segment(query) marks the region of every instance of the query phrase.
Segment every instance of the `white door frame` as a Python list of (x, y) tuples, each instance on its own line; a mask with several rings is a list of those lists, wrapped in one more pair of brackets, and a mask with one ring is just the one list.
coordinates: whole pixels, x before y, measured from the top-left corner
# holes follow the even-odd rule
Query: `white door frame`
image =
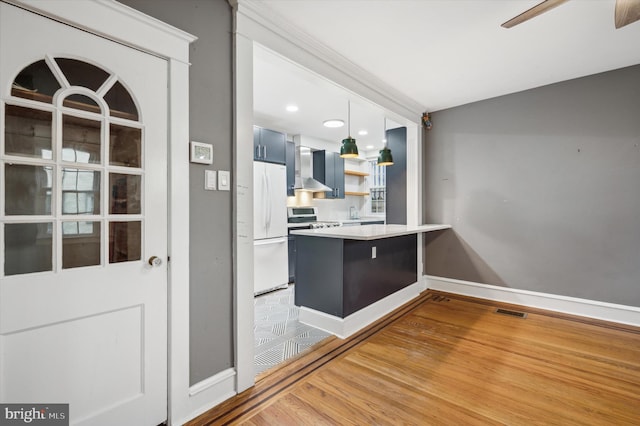
[[(346, 90), (352, 96), (377, 105), (383, 109), (388, 117), (407, 127), (407, 224), (412, 225), (422, 224), (421, 180), (422, 132), (420, 121), (424, 106), (401, 94), (371, 74), (310, 37), (272, 12), (258, 0), (228, 0), (235, 10), (235, 75), (234, 88), (235, 110), (235, 133), (234, 170), (238, 189), (235, 199), (234, 260), (235, 282), (235, 316), (234, 329), (236, 346), (235, 353), (237, 393), (254, 385), (253, 294), (253, 253), (248, 244), (252, 240), (253, 232), (247, 224), (253, 223), (252, 153), (253, 139), (253, 43), (258, 43), (323, 77)], [(421, 235), (418, 235), (418, 275), (422, 275), (422, 250)]]
[(186, 419), (191, 418), (192, 411), (189, 402), (189, 190), (188, 172), (189, 162), (187, 147), (189, 139), (189, 45), (196, 37), (112, 0), (77, 1), (71, 0), (42, 1), (37, 0), (2, 0), (9, 3), (54, 19), (168, 60), (169, 74), (168, 89), (169, 99), (167, 131), (168, 137), (168, 206), (168, 255), (170, 259), (168, 270), (168, 395), (168, 419), (170, 424), (180, 424)]

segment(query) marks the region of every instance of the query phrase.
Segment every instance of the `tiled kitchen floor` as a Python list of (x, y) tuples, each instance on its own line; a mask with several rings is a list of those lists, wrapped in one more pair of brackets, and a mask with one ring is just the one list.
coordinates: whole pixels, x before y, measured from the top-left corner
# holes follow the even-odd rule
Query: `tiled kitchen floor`
[(288, 288), (276, 291), (259, 296), (254, 299), (255, 309), (254, 331), (255, 347), (255, 355), (254, 362), (256, 375), (296, 355), (329, 336), (330, 334), (299, 322), (298, 318), (299, 308), (294, 305), (294, 286), (290, 284)]

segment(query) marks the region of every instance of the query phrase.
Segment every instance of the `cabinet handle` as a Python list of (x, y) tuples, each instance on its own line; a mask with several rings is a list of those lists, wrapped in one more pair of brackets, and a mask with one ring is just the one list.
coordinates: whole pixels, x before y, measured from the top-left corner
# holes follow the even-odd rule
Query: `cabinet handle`
[(260, 145), (257, 145), (255, 149), (255, 156), (256, 158), (260, 158)]
[(267, 156), (267, 147), (265, 144), (264, 149), (264, 154), (263, 158), (265, 158), (266, 160)]

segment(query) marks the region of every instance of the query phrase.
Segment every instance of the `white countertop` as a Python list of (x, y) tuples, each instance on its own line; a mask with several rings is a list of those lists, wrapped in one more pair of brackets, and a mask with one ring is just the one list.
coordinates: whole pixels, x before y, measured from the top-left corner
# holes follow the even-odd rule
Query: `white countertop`
[(441, 224), (428, 224), (415, 226), (401, 225), (368, 225), (364, 224), (360, 226), (335, 227), (316, 229), (310, 229), (291, 231), (291, 234), (297, 235), (358, 240), (373, 240), (432, 231), (442, 230), (451, 228), (451, 225)]
[(336, 220), (336, 222), (345, 223), (362, 223), (364, 224), (368, 222), (374, 222), (383, 221), (386, 219), (383, 217), (359, 217), (361, 218), (353, 219), (348, 219)]

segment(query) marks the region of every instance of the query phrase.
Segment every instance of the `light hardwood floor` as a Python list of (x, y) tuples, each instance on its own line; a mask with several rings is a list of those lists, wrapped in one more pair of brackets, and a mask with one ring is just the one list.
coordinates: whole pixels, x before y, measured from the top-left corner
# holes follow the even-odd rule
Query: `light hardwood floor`
[[(418, 298), (349, 339), (330, 338), (319, 344), (310, 352), (259, 378), (255, 387), (211, 410), (193, 421), (189, 425), (239, 424), (254, 425), (549, 425), (640, 425), (640, 329), (628, 326), (427, 290)], [(496, 313), (496, 308), (527, 313), (526, 318)]]

